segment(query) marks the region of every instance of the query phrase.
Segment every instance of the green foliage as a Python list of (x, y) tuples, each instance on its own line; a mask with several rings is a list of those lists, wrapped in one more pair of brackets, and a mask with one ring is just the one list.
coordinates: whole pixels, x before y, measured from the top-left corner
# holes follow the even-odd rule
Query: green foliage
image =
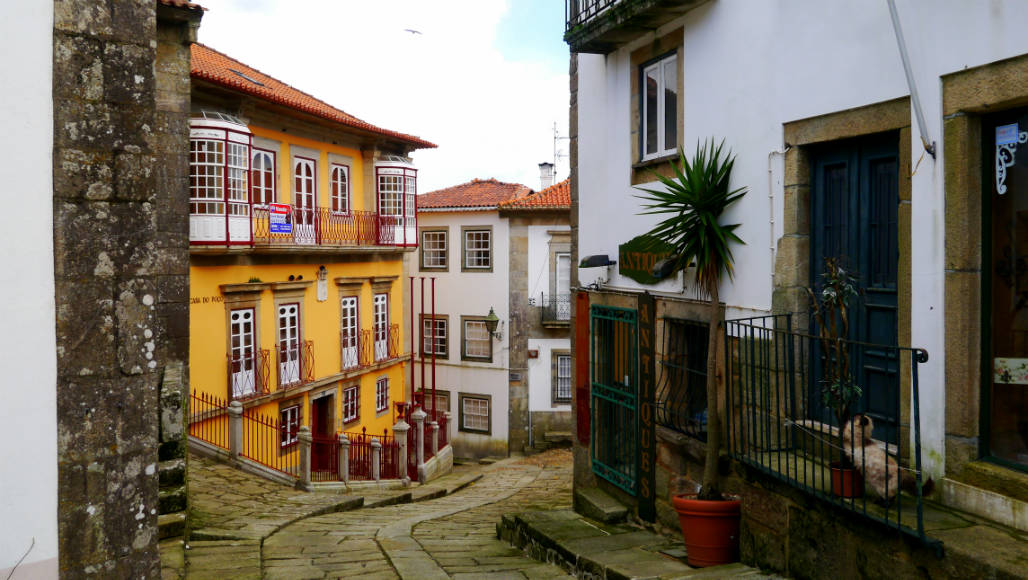
[(248, 283), (261, 283), (262, 281), (259, 277), (253, 276), (249, 278)]
[(850, 354), (846, 340), (848, 336), (848, 311), (851, 300), (857, 297), (856, 277), (842, 267), (838, 258), (825, 258), (825, 270), (821, 275), (823, 282), (820, 292), (815, 293), (811, 288), (806, 289), (811, 301), (812, 313), (817, 324), (817, 333), (822, 345), (822, 355), (825, 359), (824, 374), (822, 381), (822, 403), (833, 410), (840, 427), (850, 417), (849, 406), (861, 397), (862, 391), (853, 379), (850, 369)]
[(697, 268), (697, 283), (710, 294), (711, 285), (718, 283), (725, 272), (731, 280), (734, 274), (731, 243), (745, 243), (734, 233), (740, 224), (721, 224), (720, 219), (726, 208), (746, 194), (746, 187), (731, 189), (729, 183), (735, 157), (728, 151), (724, 151), (724, 141), (717, 145), (711, 140), (702, 145), (698, 144), (692, 160), (687, 159), (683, 150), (679, 149), (679, 160), (670, 164), (676, 178), (672, 179), (650, 171), (664, 185), (663, 189), (636, 188), (649, 194), (636, 196), (645, 201), (643, 215), (651, 214), (668, 215), (646, 234), (673, 247), (675, 251), (673, 273), (682, 270), (694, 263)]

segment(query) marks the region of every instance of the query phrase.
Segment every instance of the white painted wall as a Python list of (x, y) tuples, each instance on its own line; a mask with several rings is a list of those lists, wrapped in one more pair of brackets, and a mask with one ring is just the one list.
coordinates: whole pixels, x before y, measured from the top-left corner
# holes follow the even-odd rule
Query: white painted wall
[[(437, 315), (448, 315), (450, 334), (448, 358), (436, 360), (436, 388), (450, 391), (453, 416), (452, 437), (484, 437), (457, 431), (459, 418), (457, 392), (488, 394), (492, 396), (492, 439), (508, 440), (509, 300), (509, 230), (507, 220), (499, 219), (497, 211), (477, 211), (472, 212), (421, 212), (418, 216), (418, 228), (444, 226), (448, 227), (448, 252), (449, 268), (447, 272), (420, 271), (420, 252), (409, 253), (405, 259), (406, 276), (415, 276), (414, 307), (412, 315), (415, 321), (420, 321), (421, 303), (421, 284), (417, 277), (425, 276), (425, 314), (431, 314), (431, 277), (435, 277), (435, 310)], [(486, 316), (491, 306), (501, 321), (497, 329), (503, 333), (502, 340), (493, 339), (493, 363), (461, 361), (460, 315)], [(461, 226), (484, 226), (493, 227), (493, 272), (462, 272)], [(420, 361), (415, 366), (417, 388), (421, 386)], [(420, 330), (415, 331), (415, 352), (420, 353)], [(430, 375), (430, 366), (426, 364), (426, 376)], [(410, 281), (407, 277), (403, 282), (409, 287)]]
[(539, 300), (540, 294), (550, 295), (551, 291), (550, 284), (550, 267), (549, 256), (551, 235), (547, 232), (556, 231), (570, 231), (570, 225), (534, 225), (528, 227), (528, 297)]
[(9, 570), (25, 555), (15, 577), (56, 577), (58, 548), (57, 525), (56, 357), (52, 195), (53, 108), (52, 103), (52, 2), (18, 2), (5, 6), (7, 13), (0, 26), (0, 72), (6, 87), (0, 94), (0, 123), (6, 135), (0, 142), (0, 200), (9, 218), (0, 230), (0, 248), (4, 248), (4, 267), (0, 269), (0, 307), (4, 331), (0, 335), (0, 365), (4, 370), (0, 393), (4, 402), (0, 412), (0, 481), (0, 577), (6, 577)]
[(571, 410), (570, 404), (552, 405), (552, 351), (557, 350), (570, 351), (570, 339), (528, 339), (528, 350), (538, 350), (538, 359), (527, 359), (529, 383), (529, 411), (546, 411)]
[[(656, 37), (684, 24), (683, 64), (685, 88), (681, 108), (686, 152), (691, 152), (698, 141), (712, 136), (724, 139), (737, 155), (733, 184), (748, 186), (750, 192), (725, 218), (743, 224), (737, 232), (747, 244), (734, 249), (738, 266), (735, 283), (725, 283), (720, 298), (738, 310), (770, 310), (773, 266), (768, 240), (781, 237), (783, 198), (780, 157), (772, 157), (772, 189), (768, 187), (769, 154), (783, 149), (783, 123), (909, 95), (886, 1), (826, 0), (819, 2), (719, 0), (705, 4), (655, 32)], [(912, 180), (912, 294), (917, 297), (912, 314), (912, 343), (929, 351), (930, 361), (921, 367), (923, 437), (929, 470), (937, 475), (943, 471), (944, 401), (944, 204), (941, 76), (1028, 52), (1028, 2), (1012, 0), (969, 2), (962, 0), (896, 0), (927, 124), (927, 134), (938, 146), (938, 159), (926, 156)], [(631, 51), (653, 40), (650, 35), (607, 56), (579, 54), (579, 254), (617, 254), (617, 245), (648, 230), (657, 220), (636, 215), (640, 208), (629, 183), (631, 161), (630, 108)], [(612, 285), (638, 289), (633, 281), (616, 275), (616, 268), (580, 270), (582, 285), (609, 274)], [(912, 118), (911, 157), (916, 164), (922, 153), (916, 120)], [(769, 192), (773, 196), (774, 232), (770, 226)]]

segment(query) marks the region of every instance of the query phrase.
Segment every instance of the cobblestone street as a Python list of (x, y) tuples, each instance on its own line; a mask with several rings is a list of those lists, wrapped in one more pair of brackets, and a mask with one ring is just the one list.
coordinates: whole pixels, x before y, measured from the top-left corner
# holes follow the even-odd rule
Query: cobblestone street
[[(195, 516), (193, 540), (183, 562), (176, 566), (172, 557), (166, 558), (164, 578), (186, 577), (191, 579), (266, 578), (335, 578), (339, 577), (384, 578), (567, 578), (561, 568), (529, 559), (519, 550), (496, 538), (496, 526), (504, 513), (528, 510), (567, 509), (571, 504), (571, 460), (569, 451), (554, 450), (535, 456), (502, 461), (490, 466), (457, 467), (451, 479), (469, 481), (480, 474), (480, 479), (454, 493), (426, 501), (353, 509), (354, 496), (326, 493), (305, 493), (259, 479), (222, 464), (192, 456), (190, 483)], [(402, 490), (372, 490), (358, 493), (370, 505), (402, 494)], [(415, 501), (419, 491), (433, 493), (430, 486), (413, 489)]]
[(570, 507), (570, 455), (563, 451), (552, 451), (542, 455), (499, 464), (486, 469), (482, 479), (463, 490), (452, 495), (420, 503), (397, 505), (330, 514), (307, 519), (282, 529), (265, 541), (263, 551), (265, 578), (327, 578), (360, 576), (364, 578), (548, 578), (568, 577), (560, 568), (531, 560), (510, 545), (496, 539), (496, 525), (504, 512), (532, 509), (559, 509)]

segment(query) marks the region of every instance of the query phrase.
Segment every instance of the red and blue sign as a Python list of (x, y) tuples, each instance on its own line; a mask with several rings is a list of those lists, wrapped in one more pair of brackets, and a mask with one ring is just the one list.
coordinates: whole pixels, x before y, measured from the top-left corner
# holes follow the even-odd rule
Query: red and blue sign
[(269, 225), (270, 233), (282, 233), (287, 234), (291, 233), (291, 210), (290, 206), (286, 204), (269, 203)]

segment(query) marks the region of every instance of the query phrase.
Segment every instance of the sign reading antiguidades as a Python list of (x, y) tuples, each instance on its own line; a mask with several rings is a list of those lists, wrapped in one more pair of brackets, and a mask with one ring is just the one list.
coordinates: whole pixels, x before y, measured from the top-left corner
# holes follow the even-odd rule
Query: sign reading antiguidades
[(655, 419), (654, 415), (656, 374), (655, 361), (655, 297), (646, 291), (638, 297), (639, 326), (639, 386), (638, 399), (639, 417), (638, 490), (638, 516), (645, 521), (652, 522), (656, 521), (655, 500), (655, 470), (656, 452)]
[(641, 284), (653, 285), (663, 280), (652, 275), (651, 271), (658, 262), (672, 255), (674, 251), (670, 245), (646, 235), (641, 235), (619, 246), (619, 257), (618, 262), (619, 274), (630, 278)]

